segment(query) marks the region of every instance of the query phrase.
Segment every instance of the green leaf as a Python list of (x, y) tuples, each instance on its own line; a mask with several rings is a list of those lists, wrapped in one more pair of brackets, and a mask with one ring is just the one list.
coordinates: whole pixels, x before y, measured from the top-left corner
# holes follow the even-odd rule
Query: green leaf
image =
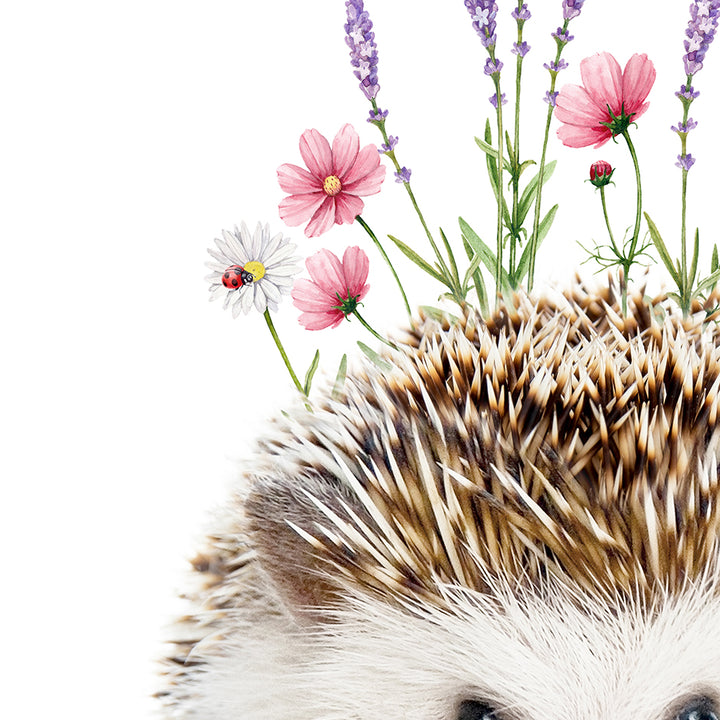
[[(537, 194), (539, 182), (539, 171), (529, 182), (522, 194), (518, 206), (518, 220), (519, 226), (523, 224), (532, 205)], [(552, 176), (558, 161), (554, 160), (546, 164), (543, 174), (543, 186)]]
[(697, 285), (696, 294), (699, 294), (708, 290), (712, 289), (717, 283), (720, 279), (720, 269), (717, 269)]
[(377, 367), (386, 372), (392, 370), (393, 366), (383, 358), (375, 351), (361, 341), (356, 341), (361, 350)]
[(440, 233), (448, 256), (451, 268), (453, 275), (453, 279), (458, 286), (460, 283), (458, 270), (453, 251), (442, 228), (439, 228)]
[(505, 134), (507, 153), (510, 163), (511, 169), (515, 167), (517, 163), (517, 160), (514, 149), (512, 145), (509, 133), (506, 130)]
[(343, 354), (338, 369), (332, 391), (332, 399), (338, 400), (341, 396), (347, 373), (347, 354)]
[(688, 280), (687, 287), (690, 291), (694, 284), (697, 272), (699, 252), (699, 229), (696, 230), (693, 253)]
[[(475, 136), (475, 140), (479, 147), (489, 156), (494, 158), (496, 162), (495, 163), (497, 166), (497, 160), (499, 153), (492, 145), (492, 136), (489, 119), (486, 121), (485, 136), (485, 141)], [(503, 157), (503, 165), (506, 170), (510, 172), (511, 171), (511, 167), (507, 157)]]
[(472, 278), (480, 307), (482, 315), (488, 315), (488, 304), (486, 287), (479, 269), (479, 265), (481, 261), (479, 254), (475, 253), (466, 238), (463, 236), (463, 244), (468, 257), (472, 261), (466, 273), (463, 288), (464, 297), (469, 291), (469, 284), (470, 278)]
[(720, 262), (718, 256), (718, 251), (717, 244), (714, 244), (711, 260), (711, 272), (713, 272), (720, 267)]
[(422, 305), (418, 307), (429, 317), (440, 322), (447, 320), (454, 324), (460, 321), (458, 317), (442, 309), (432, 306)]
[(657, 250), (660, 257), (679, 289), (682, 287), (679, 268), (675, 267), (664, 242), (655, 224), (649, 216), (647, 212), (643, 213), (646, 220), (652, 241)]
[(305, 395), (308, 396), (310, 392), (312, 381), (316, 371), (319, 365), (320, 354), (319, 349), (317, 349), (312, 362), (306, 373), (305, 377), (304, 390)]
[[(497, 270), (497, 260), (494, 254), (490, 249), (471, 228), (463, 218), (459, 218), (459, 223), (463, 237), (491, 274), (495, 278)], [(506, 271), (501, 267), (502, 286), (509, 287), (509, 279)], [(469, 269), (475, 271), (480, 264), (474, 260)], [(466, 284), (470, 276), (466, 272)]]
[(426, 261), (407, 245), (398, 239), (391, 235), (387, 235), (406, 256), (427, 273), (440, 282), (447, 285), (446, 279)]
[[(538, 230), (538, 236), (536, 246), (538, 251), (545, 237), (546, 237), (555, 218), (559, 205), (555, 204), (548, 212), (539, 225)], [(529, 269), (532, 244), (528, 243), (525, 247), (517, 267), (515, 279), (518, 284), (523, 280)]]
[[(496, 163), (493, 163), (489, 156), (487, 159), (487, 168), (491, 186), (497, 203), (498, 199), (498, 175)], [(512, 222), (506, 202), (503, 195), (502, 203), (503, 211), (503, 220), (505, 225), (508, 229), (512, 228)]]

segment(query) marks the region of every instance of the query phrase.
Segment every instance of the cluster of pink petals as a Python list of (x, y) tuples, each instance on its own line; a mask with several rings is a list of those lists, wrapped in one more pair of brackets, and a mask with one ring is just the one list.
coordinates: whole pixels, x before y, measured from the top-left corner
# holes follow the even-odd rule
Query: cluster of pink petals
[(342, 261), (329, 250), (323, 249), (305, 260), (311, 279), (300, 279), (295, 282), (291, 294), (294, 304), (302, 313), (298, 320), (307, 330), (318, 330), (330, 327), (337, 327), (345, 317), (345, 313), (338, 307), (348, 300), (352, 307), (365, 297), (369, 289), (367, 282), (369, 267), (369, 261), (365, 251), (356, 246), (346, 248)]
[(649, 104), (645, 101), (655, 81), (656, 73), (653, 64), (645, 54), (634, 54), (627, 63), (623, 71), (615, 58), (609, 53), (603, 52), (584, 59), (580, 66), (583, 86), (567, 85), (560, 91), (556, 104), (555, 115), (563, 124), (558, 130), (558, 137), (567, 146), (576, 148), (589, 146), (600, 147), (613, 136), (611, 129), (601, 123), (612, 122), (608, 107), (617, 118), (624, 112), (634, 122), (645, 112)]
[(345, 124), (335, 136), (331, 147), (327, 139), (316, 129), (305, 130), (300, 139), (300, 152), (307, 169), (291, 164), (284, 164), (277, 169), (279, 183), (283, 191), (291, 194), (279, 204), (280, 217), (288, 226), (297, 226), (309, 220), (304, 232), (307, 237), (319, 236), (329, 230), (333, 224), (352, 223), (355, 217), (363, 211), (364, 204), (360, 197), (378, 193), (385, 176), (385, 167), (381, 165), (377, 147), (371, 144), (360, 149), (359, 135), (350, 124)]

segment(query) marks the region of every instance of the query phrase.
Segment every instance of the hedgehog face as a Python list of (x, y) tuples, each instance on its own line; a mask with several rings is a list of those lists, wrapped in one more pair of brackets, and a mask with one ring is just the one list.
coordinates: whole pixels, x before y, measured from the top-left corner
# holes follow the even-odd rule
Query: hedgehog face
[(303, 409), (263, 443), (255, 471), (197, 566), (204, 584), (193, 597), (201, 608), (185, 622), (192, 635), (178, 644), (173, 688), (167, 693), (175, 717), (316, 720), (534, 720), (717, 720), (720, 697), (720, 486), (718, 482), (720, 386), (720, 355), (716, 328), (672, 316), (658, 322), (655, 309), (636, 299), (633, 314), (621, 319), (607, 296), (588, 295), (578, 286), (568, 298), (531, 305), (525, 298), (486, 322), (472, 316), (453, 326), (428, 323), (391, 359), (396, 370), (386, 374), (371, 366), (354, 374), (341, 400), (329, 400), (309, 416)]

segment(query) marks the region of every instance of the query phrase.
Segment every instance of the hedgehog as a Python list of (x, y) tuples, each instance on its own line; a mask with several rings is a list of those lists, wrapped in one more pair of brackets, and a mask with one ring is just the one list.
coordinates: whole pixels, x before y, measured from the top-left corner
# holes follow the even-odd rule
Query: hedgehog
[(423, 317), (387, 354), (387, 368), (369, 362), (349, 375), (342, 393), (328, 392), (312, 409), (287, 414), (260, 443), (257, 457), (193, 565), (192, 609), (176, 626), (161, 696), (167, 717), (210, 720), (558, 720), (716, 720), (720, 714), (720, 499), (718, 483), (720, 384), (719, 330), (698, 304), (686, 319), (662, 301), (635, 294), (622, 316), (613, 285), (596, 291), (578, 281), (570, 290), (536, 299), (518, 294), (486, 318), (468, 310), (459, 318)]

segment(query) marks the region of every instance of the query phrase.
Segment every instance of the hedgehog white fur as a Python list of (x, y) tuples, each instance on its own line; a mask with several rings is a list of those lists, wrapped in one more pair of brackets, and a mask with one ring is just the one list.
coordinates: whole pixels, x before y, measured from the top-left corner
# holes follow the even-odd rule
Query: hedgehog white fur
[(164, 697), (167, 717), (258, 720), (558, 720), (716, 720), (720, 713), (720, 501), (718, 483), (720, 384), (719, 331), (700, 311), (688, 321), (637, 295), (626, 318), (620, 317), (612, 288), (592, 294), (578, 283), (565, 296), (533, 302), (521, 295), (486, 321), (472, 314), (453, 324), (425, 320), (392, 357), (393, 370), (385, 372), (369, 364), (348, 379), (342, 398), (328, 398), (311, 414), (301, 409), (261, 445), (258, 462), (194, 566), (200, 585), (192, 597), (194, 611), (179, 624)]

